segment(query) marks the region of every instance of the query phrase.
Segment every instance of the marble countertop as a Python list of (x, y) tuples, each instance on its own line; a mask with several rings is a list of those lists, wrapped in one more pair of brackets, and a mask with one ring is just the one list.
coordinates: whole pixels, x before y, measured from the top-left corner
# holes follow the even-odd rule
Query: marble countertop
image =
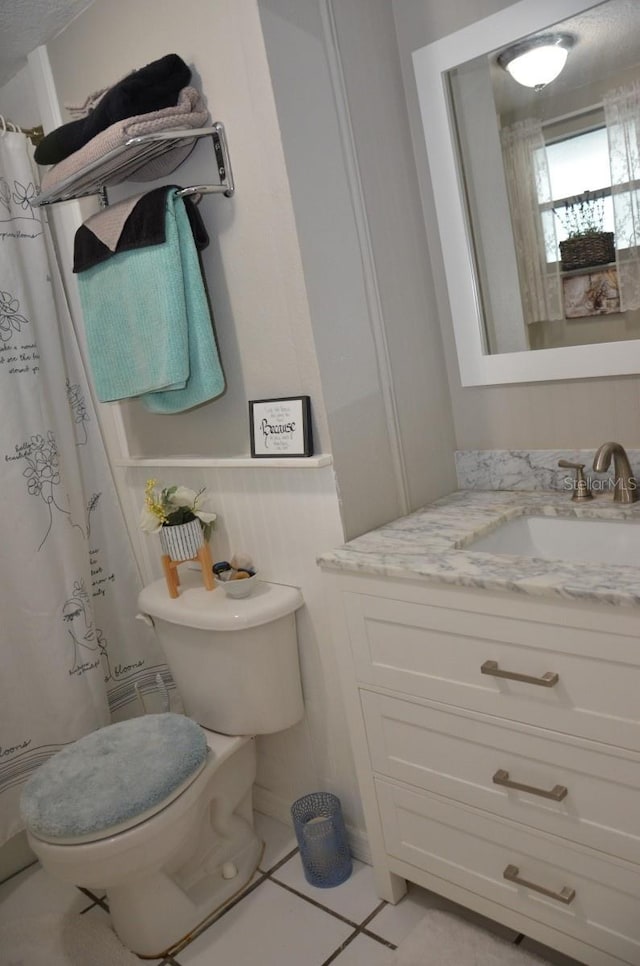
[(423, 578), (429, 582), (500, 591), (510, 591), (537, 597), (550, 597), (640, 607), (640, 567), (567, 561), (473, 552), (465, 547), (472, 540), (491, 531), (507, 520), (524, 515), (575, 517), (612, 520), (635, 519), (640, 523), (640, 502), (626, 506), (612, 503), (611, 493), (602, 494), (587, 504), (573, 503), (568, 492), (538, 491), (462, 490), (449, 495), (420, 510), (363, 535), (335, 550), (322, 554), (317, 561), (324, 570), (402, 578)]

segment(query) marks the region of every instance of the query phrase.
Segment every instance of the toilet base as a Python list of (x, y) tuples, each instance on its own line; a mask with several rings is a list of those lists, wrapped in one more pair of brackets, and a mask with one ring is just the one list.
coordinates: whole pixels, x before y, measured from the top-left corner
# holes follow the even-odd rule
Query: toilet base
[(143, 958), (160, 958), (175, 949), (228, 903), (251, 880), (261, 855), (262, 844), (253, 830), (252, 788), (256, 773), (255, 742), (247, 737), (228, 737), (207, 732), (207, 742), (212, 754), (192, 783), (166, 807), (138, 825), (93, 842), (68, 845), (44, 841), (30, 834), (29, 841), (44, 866), (54, 877), (92, 890), (105, 888), (114, 930), (124, 945)]
[[(183, 948), (186, 943), (191, 941), (194, 936), (202, 930), (211, 922), (240, 894), (256, 873), (264, 852), (264, 844), (258, 840), (256, 852), (255, 843), (247, 844), (246, 856), (238, 857), (237, 875), (228, 881), (225, 889), (218, 889), (216, 896), (217, 905), (213, 908), (209, 914), (175, 944), (161, 954), (165, 956), (173, 955)], [(155, 957), (141, 956), (142, 959)]]
[[(159, 872), (145, 881), (108, 889), (107, 896), (113, 927), (123, 944), (143, 959), (158, 959), (176, 952), (238, 895), (254, 876), (263, 853), (264, 845), (251, 829), (251, 833), (233, 853), (227, 853), (217, 865), (208, 869), (191, 888), (184, 889), (181, 884), (164, 872)], [(235, 870), (235, 876), (225, 877)]]

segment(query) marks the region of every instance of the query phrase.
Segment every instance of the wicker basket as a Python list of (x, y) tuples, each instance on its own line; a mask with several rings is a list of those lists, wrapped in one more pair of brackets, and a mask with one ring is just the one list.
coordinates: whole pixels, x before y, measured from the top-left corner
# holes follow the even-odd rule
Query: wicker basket
[(614, 232), (601, 232), (568, 239), (560, 242), (561, 266), (564, 271), (586, 268), (593, 266), (605, 264), (615, 261)]

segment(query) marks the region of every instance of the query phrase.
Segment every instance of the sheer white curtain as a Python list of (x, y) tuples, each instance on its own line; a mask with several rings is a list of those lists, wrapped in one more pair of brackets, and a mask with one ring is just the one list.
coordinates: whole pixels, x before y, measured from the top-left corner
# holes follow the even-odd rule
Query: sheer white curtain
[[(529, 119), (501, 129), (501, 138), (507, 189), (509, 199), (525, 323), (529, 324), (539, 321), (563, 319), (564, 315), (559, 263), (547, 261), (547, 251), (557, 250), (552, 208), (552, 197), (544, 138), (540, 121)], [(541, 204), (549, 206), (541, 217)]]
[(604, 97), (604, 107), (609, 149), (617, 267), (621, 307), (622, 311), (640, 308), (640, 82), (612, 91)]
[(36, 767), (64, 745), (111, 720), (140, 713), (134, 685), (145, 691), (158, 689), (156, 674), (168, 679), (168, 669), (149, 628), (135, 619), (140, 581), (116, 495), (74, 332), (64, 298), (43, 211), (30, 205), (35, 192), (29, 144), (21, 133), (0, 133), (0, 403), (2, 410), (0, 457), (3, 467), (0, 526), (0, 582), (4, 593), (0, 627), (0, 844), (21, 829), (18, 802), (22, 783)]

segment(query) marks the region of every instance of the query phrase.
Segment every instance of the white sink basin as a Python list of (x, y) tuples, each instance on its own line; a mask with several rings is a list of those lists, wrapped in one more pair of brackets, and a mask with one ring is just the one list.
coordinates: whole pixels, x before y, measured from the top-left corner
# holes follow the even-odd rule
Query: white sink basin
[(640, 566), (640, 520), (606, 520), (532, 516), (524, 516), (507, 521), (486, 535), (478, 538), (465, 545), (464, 550), (571, 561)]

